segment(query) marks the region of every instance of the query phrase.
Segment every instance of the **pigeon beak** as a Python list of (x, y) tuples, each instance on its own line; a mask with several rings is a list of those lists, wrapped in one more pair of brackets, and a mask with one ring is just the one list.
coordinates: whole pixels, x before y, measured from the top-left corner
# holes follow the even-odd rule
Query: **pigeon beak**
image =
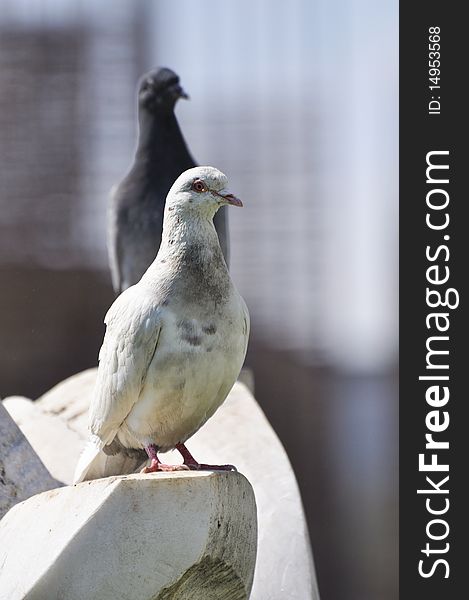
[(225, 190), (224, 189), (221, 193), (215, 192), (214, 193), (222, 199), (222, 204), (227, 204), (240, 207), (244, 207), (242, 201), (231, 193)]
[(180, 85), (177, 85), (174, 90), (175, 94), (176, 94), (177, 98), (182, 98), (188, 100), (190, 99), (190, 97)]

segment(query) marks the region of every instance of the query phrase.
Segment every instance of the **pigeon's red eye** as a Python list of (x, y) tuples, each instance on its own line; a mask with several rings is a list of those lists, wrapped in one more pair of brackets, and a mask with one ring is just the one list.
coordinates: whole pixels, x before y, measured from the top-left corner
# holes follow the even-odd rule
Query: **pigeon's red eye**
[(193, 182), (192, 187), (193, 190), (199, 193), (206, 191), (206, 187), (203, 181), (199, 179), (198, 179)]

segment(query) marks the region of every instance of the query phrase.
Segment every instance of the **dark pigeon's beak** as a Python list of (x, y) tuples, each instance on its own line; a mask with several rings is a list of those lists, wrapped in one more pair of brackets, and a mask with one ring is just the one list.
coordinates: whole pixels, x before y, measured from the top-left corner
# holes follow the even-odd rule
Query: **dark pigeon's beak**
[(181, 85), (178, 84), (173, 87), (173, 93), (176, 99), (177, 98), (181, 98), (189, 100), (190, 96), (185, 92)]
[(219, 193), (217, 192), (212, 192), (216, 195), (220, 197), (223, 201), (222, 203), (240, 207), (244, 207), (242, 201), (231, 193), (225, 190)]

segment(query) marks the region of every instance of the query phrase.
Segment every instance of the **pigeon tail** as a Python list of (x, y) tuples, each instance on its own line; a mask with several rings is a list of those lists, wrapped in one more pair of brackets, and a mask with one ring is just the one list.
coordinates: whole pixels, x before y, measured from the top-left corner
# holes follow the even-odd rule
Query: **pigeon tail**
[(103, 443), (97, 436), (93, 435), (87, 443), (80, 457), (76, 467), (73, 482), (76, 484), (85, 481), (97, 479), (115, 475), (120, 475), (132, 473), (140, 470), (146, 461), (142, 461), (142, 458), (136, 454), (132, 456), (120, 453), (113, 455), (107, 455), (103, 450)]

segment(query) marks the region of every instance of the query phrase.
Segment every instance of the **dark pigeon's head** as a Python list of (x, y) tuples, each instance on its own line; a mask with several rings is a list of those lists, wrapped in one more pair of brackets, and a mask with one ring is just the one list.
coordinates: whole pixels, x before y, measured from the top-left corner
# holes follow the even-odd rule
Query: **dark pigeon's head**
[(180, 98), (188, 99), (189, 97), (183, 89), (180, 84), (178, 75), (168, 68), (160, 68), (159, 70), (147, 73), (142, 78), (139, 85), (138, 96), (139, 106), (152, 113), (173, 111), (176, 101)]

